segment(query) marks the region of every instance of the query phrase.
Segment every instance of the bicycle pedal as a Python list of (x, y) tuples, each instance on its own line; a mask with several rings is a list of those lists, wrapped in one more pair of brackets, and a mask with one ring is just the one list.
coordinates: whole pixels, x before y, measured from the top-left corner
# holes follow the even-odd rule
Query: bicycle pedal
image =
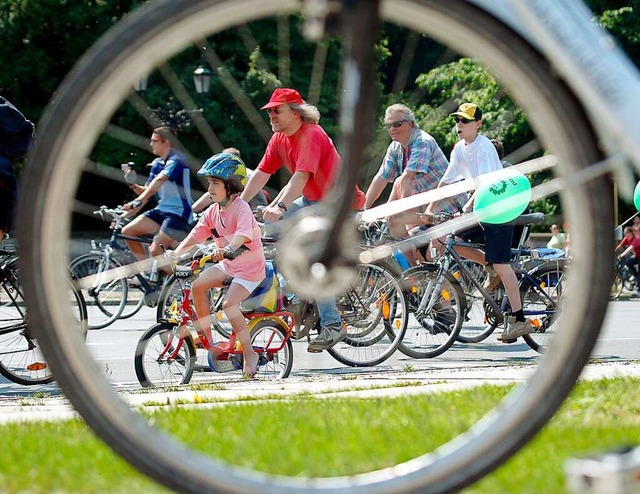
[(235, 370), (241, 370), (243, 367), (243, 357), (242, 355), (230, 354), (228, 357), (228, 361), (234, 366)]
[(517, 338), (513, 339), (508, 339), (504, 340), (500, 339), (498, 340), (502, 342), (502, 343), (511, 344), (517, 342)]

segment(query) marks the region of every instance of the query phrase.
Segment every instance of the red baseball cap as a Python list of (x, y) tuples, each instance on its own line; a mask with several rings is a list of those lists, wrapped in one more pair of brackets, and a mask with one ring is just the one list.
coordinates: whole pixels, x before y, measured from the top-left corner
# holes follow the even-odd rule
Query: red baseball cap
[(273, 93), (268, 103), (260, 109), (263, 110), (270, 108), (279, 106), (285, 104), (303, 104), (304, 102), (301, 96), (297, 91), (293, 89), (283, 88), (277, 88)]

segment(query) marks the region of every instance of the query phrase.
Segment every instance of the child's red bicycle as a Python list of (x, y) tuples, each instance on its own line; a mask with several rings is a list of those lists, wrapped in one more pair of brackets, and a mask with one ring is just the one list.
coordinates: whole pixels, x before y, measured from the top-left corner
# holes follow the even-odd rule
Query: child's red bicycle
[[(209, 262), (213, 262), (210, 253), (205, 254), (193, 260), (190, 266), (175, 266), (173, 276), (180, 289), (174, 292), (170, 307), (165, 316), (143, 334), (138, 343), (135, 356), (135, 369), (137, 377), (143, 387), (164, 387), (189, 383), (196, 366), (196, 349), (197, 345), (207, 350), (209, 355), (208, 362), (213, 371), (223, 373), (236, 371), (241, 373), (243, 366), (242, 349), (233, 332), (222, 341), (211, 344), (197, 322), (191, 298), (191, 283)], [(253, 348), (259, 355), (257, 379), (278, 379), (288, 377), (292, 369), (293, 357), (293, 348), (290, 336), (294, 317), (292, 313), (282, 309), (284, 305), (283, 294), (278, 294), (274, 312), (244, 312), (249, 327)], [(262, 283), (250, 297), (254, 297), (257, 291), (265, 290)], [(180, 327), (185, 327), (189, 330), (181, 335)], [(266, 270), (275, 269), (269, 263)]]

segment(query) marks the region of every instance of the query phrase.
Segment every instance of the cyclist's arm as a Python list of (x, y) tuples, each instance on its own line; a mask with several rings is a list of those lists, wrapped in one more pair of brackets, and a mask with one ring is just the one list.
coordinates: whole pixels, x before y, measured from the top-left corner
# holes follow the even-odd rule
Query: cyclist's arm
[(137, 184), (130, 184), (129, 187), (136, 195), (140, 195), (145, 189), (145, 187)]
[(625, 257), (629, 255), (634, 252), (634, 250), (633, 245), (629, 245), (620, 255), (620, 257)]
[(254, 198), (254, 197), (266, 184), (271, 176), (271, 175), (265, 172), (259, 170), (255, 170), (251, 175), (246, 185), (244, 190), (241, 195), (241, 198), (247, 202)]
[(296, 171), (287, 184), (272, 202), (271, 206), (279, 202), (283, 202), (288, 208), (293, 201), (302, 195), (302, 192), (310, 177), (310, 172)]
[(294, 200), (301, 196), (304, 188), (310, 177), (310, 172), (296, 171), (286, 185), (269, 205), (262, 210), (262, 215), (265, 222), (274, 222), (280, 219)]
[(208, 192), (205, 192), (200, 198), (193, 203), (192, 207), (193, 213), (199, 213), (207, 209), (214, 202)]
[[(137, 198), (123, 205), (123, 208), (125, 211), (136, 210), (145, 205), (148, 201), (161, 187), (169, 178), (166, 174), (160, 174), (153, 179), (144, 189), (141, 194), (139, 194)], [(131, 214), (127, 214), (126, 216), (131, 216)]]
[(412, 189), (413, 183), (417, 174), (416, 172), (405, 170), (400, 177), (399, 190), (400, 193), (399, 198), (408, 197), (412, 195)]
[(373, 203), (377, 200), (386, 186), (387, 186), (388, 182), (381, 177), (380, 172), (378, 172), (374, 177), (366, 192), (366, 198), (365, 202), (364, 209), (368, 209), (372, 207)]

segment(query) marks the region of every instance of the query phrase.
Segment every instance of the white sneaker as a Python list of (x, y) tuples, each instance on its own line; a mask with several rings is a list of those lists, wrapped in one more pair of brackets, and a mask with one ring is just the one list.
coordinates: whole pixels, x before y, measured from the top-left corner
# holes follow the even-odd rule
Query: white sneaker
[(483, 283), (483, 288), (488, 291), (493, 291), (501, 283), (501, 279), (493, 266), (489, 264), (484, 267), (485, 272), (488, 274), (487, 278), (484, 284)]
[(521, 321), (516, 321), (515, 316), (508, 316), (508, 325), (506, 330), (502, 332), (501, 336), (497, 337), (501, 341), (514, 340), (524, 335), (531, 333), (534, 329), (529, 320)]

